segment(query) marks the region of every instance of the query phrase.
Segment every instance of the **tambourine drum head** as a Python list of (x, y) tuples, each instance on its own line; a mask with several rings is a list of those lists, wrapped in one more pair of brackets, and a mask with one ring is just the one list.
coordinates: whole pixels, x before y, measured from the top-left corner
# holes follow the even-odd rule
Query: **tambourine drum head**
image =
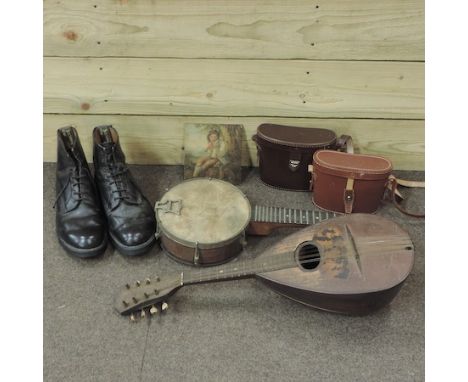
[(236, 187), (229, 183), (217, 179), (195, 178), (181, 183), (168, 191), (162, 198), (159, 204), (171, 201), (181, 200), (180, 215), (166, 211), (162, 208), (156, 207), (156, 215), (161, 233), (180, 244), (191, 247), (206, 248), (214, 248), (230, 241), (243, 233), (250, 220), (251, 208), (246, 196)]

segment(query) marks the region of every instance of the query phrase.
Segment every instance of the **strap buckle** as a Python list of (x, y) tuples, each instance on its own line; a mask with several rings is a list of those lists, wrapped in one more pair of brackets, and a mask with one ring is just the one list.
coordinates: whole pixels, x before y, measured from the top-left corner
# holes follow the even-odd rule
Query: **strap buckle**
[(348, 214), (352, 213), (354, 201), (354, 197), (355, 195), (353, 187), (354, 185), (354, 179), (352, 178), (348, 178), (347, 180), (346, 189), (344, 190), (344, 194), (343, 198), (344, 202), (344, 209), (346, 214)]

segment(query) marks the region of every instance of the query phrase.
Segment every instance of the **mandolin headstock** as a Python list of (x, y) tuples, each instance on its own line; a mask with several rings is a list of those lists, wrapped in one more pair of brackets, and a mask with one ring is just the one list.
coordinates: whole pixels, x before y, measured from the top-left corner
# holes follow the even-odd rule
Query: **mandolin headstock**
[(147, 278), (142, 281), (137, 280), (136, 282), (126, 284), (120, 291), (117, 296), (115, 302), (115, 308), (121, 315), (130, 315), (130, 320), (135, 321), (138, 314), (142, 319), (147, 315), (154, 315), (168, 309), (167, 299), (183, 285), (183, 274), (180, 275), (161, 278), (157, 276), (151, 279)]

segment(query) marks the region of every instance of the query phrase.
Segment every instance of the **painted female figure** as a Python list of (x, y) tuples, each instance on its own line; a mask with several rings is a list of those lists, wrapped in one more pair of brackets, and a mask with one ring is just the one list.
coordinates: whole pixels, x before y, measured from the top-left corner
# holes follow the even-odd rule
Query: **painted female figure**
[(205, 173), (209, 169), (217, 165), (218, 165), (219, 169), (219, 179), (223, 179), (224, 176), (223, 171), (223, 166), (228, 163), (226, 147), (225, 143), (220, 135), (219, 130), (213, 129), (208, 132), (207, 139), (208, 143), (205, 149), (206, 154), (198, 159), (193, 173), (193, 177), (199, 176), (201, 172)]

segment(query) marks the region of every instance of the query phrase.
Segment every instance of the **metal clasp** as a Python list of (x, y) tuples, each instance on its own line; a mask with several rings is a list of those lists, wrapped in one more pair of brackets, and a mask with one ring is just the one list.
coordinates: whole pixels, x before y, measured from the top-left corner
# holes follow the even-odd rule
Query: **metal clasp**
[(160, 201), (156, 202), (155, 206), (155, 210), (162, 210), (162, 212), (167, 213), (172, 213), (178, 215), (182, 214), (180, 213), (182, 208), (182, 201), (183, 200), (180, 199), (176, 200), (168, 200), (164, 202), (160, 202)]
[(297, 171), (301, 163), (302, 157), (302, 152), (297, 149), (294, 150), (290, 152), (290, 153), (288, 165), (289, 169), (293, 172)]
[(292, 170), (294, 171), (299, 166), (300, 162), (299, 160), (291, 160), (293, 159), (289, 160), (289, 165), (291, 169)]
[(194, 257), (193, 259), (194, 265), (199, 265), (200, 253), (199, 254), (198, 242), (195, 243)]

